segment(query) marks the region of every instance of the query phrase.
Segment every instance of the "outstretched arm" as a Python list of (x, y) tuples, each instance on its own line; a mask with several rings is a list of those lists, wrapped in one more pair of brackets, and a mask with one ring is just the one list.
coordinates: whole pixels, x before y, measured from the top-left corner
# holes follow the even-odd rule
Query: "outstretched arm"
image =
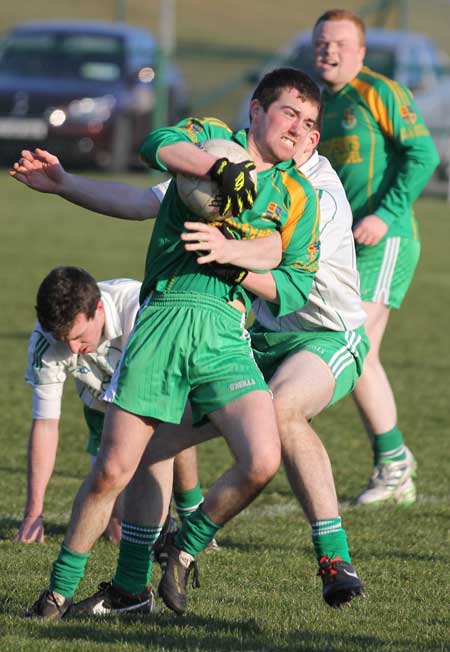
[(58, 195), (70, 202), (92, 211), (117, 218), (131, 220), (145, 220), (156, 216), (160, 202), (150, 188), (140, 188), (126, 183), (104, 180), (96, 180), (66, 172), (57, 157), (46, 151), (38, 148), (32, 152), (28, 150), (22, 150), (20, 159), (14, 163), (10, 173), (12, 177), (29, 187), (40, 192)]
[(33, 419), (28, 447), (27, 486), (27, 499), (23, 519), (16, 537), (17, 542), (31, 543), (35, 542), (44, 543), (44, 525), (42, 517), (46, 490), (54, 468), (58, 443), (59, 419)]

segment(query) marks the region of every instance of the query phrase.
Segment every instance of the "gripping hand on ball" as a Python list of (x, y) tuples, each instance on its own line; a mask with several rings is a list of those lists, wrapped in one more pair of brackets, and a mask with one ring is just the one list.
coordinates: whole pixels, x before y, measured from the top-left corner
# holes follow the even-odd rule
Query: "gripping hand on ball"
[(226, 158), (219, 158), (209, 170), (209, 177), (218, 184), (222, 196), (219, 209), (219, 215), (224, 216), (229, 212), (236, 217), (240, 215), (244, 210), (252, 207), (256, 196), (256, 190), (255, 185), (250, 173), (255, 167), (254, 162), (249, 160), (238, 163), (233, 163)]

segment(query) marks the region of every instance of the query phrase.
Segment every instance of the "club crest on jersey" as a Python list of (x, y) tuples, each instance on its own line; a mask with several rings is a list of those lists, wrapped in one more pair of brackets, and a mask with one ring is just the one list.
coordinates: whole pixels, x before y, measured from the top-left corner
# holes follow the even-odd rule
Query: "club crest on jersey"
[(357, 119), (355, 114), (355, 110), (351, 108), (346, 108), (344, 111), (344, 116), (342, 121), (342, 125), (344, 129), (351, 129), (355, 127), (357, 123)]
[(317, 258), (320, 251), (320, 240), (315, 240), (310, 243), (308, 247), (308, 252), (310, 260), (310, 261), (314, 261)]
[(201, 122), (197, 119), (194, 118), (189, 120), (186, 124), (179, 128), (182, 131), (191, 136), (195, 136), (203, 130), (203, 126)]
[(283, 210), (282, 211), (282, 207), (275, 202), (270, 202), (267, 207), (266, 210), (262, 213), (261, 218), (263, 219), (267, 219), (273, 222), (279, 223), (281, 219)]
[(415, 124), (417, 120), (417, 116), (412, 106), (410, 105), (404, 105), (400, 107), (400, 114), (404, 122), (406, 122), (410, 124)]

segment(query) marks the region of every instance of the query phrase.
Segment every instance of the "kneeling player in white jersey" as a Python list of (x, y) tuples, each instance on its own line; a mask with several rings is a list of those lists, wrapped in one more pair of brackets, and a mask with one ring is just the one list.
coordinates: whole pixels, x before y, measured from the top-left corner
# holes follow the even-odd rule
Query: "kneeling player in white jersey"
[[(106, 404), (100, 397), (107, 388), (133, 326), (139, 306), (140, 282), (129, 279), (116, 279), (97, 283), (85, 270), (75, 267), (54, 268), (43, 280), (38, 291), (36, 305), (38, 320), (35, 324), (29, 341), (28, 362), (25, 379), (32, 387), (32, 422), (28, 448), (27, 499), (23, 518), (15, 541), (26, 543), (43, 543), (45, 538), (43, 513), (45, 494), (54, 468), (58, 445), (62, 395), (65, 382), (69, 375), (75, 379), (77, 392), (83, 404), (84, 415), (89, 435), (87, 449), (93, 465), (99, 449)], [(174, 461), (182, 473), (175, 473), (175, 505), (181, 514), (193, 512), (203, 500), (196, 474), (182, 472), (196, 464), (195, 451), (186, 451)], [(119, 498), (105, 534), (115, 543), (119, 543), (123, 506)]]
[[(310, 423), (311, 419), (351, 391), (360, 373), (369, 346), (363, 327), (366, 317), (362, 308), (351, 225), (352, 215), (341, 182), (327, 160), (312, 149), (303, 153), (300, 168), (320, 194), (320, 224), (321, 253), (319, 269), (307, 304), (300, 310), (281, 319), (273, 318), (269, 303), (258, 300), (254, 307), (258, 319), (253, 331), (255, 354), (267, 377), (275, 397), (285, 465), (292, 489), (303, 508), (312, 528), (312, 536), (323, 584), (323, 595), (329, 605), (338, 606), (350, 602), (354, 595), (363, 594), (363, 586), (352, 566), (345, 531), (342, 527), (332, 472), (328, 454)], [(165, 191), (165, 184), (151, 188), (138, 188), (117, 182), (92, 180), (66, 173), (56, 157), (42, 150), (22, 152), (22, 159), (14, 165), (12, 175), (34, 189), (55, 194), (91, 210), (123, 219), (144, 220), (154, 216)], [(170, 438), (182, 448), (207, 439), (203, 428), (190, 430), (187, 426), (184, 439)], [(168, 426), (161, 427), (161, 439)]]

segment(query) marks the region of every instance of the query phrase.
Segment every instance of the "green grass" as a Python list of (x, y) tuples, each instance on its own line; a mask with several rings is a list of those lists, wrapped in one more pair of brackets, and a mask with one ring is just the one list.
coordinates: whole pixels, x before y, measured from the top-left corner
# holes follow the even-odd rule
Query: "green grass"
[[(419, 462), (417, 503), (410, 508), (358, 509), (350, 503), (367, 481), (371, 464), (369, 446), (349, 397), (314, 421), (332, 458), (343, 515), (355, 564), (366, 584), (367, 600), (356, 601), (351, 609), (335, 612), (323, 605), (308, 526), (290, 491), (282, 470), (263, 494), (220, 533), (221, 552), (200, 556), (201, 590), (191, 592), (190, 614), (180, 620), (162, 608), (160, 614), (148, 619), (73, 620), (51, 625), (23, 620), (23, 613), (47, 583), (50, 565), (56, 555), (69, 516), (72, 500), (88, 465), (82, 412), (70, 381), (65, 391), (59, 455), (46, 500), (46, 546), (12, 544), (24, 508), (25, 492), (26, 445), (30, 420), (30, 391), (23, 381), (28, 336), (34, 320), (34, 297), (39, 281), (56, 264), (82, 264), (100, 280), (122, 275), (140, 278), (150, 226), (107, 219), (65, 204), (59, 198), (35, 194), (7, 178), (5, 170), (0, 176), (1, 246), (0, 340), (3, 426), (0, 433), (0, 569), (0, 650), (106, 651), (149, 650), (156, 652), (176, 650), (228, 652), (237, 651), (304, 651), (436, 652), (450, 649), (448, 598), (450, 591), (449, 565), (450, 463), (447, 451), (450, 432), (448, 413), (449, 350), (448, 337), (450, 275), (447, 250), (450, 239), (450, 207), (441, 199), (424, 199), (417, 203), (423, 238), (423, 255), (414, 283), (401, 313), (393, 313), (383, 355), (398, 400), (399, 422)], [(117, 549), (101, 541), (96, 547), (77, 595), (81, 598), (93, 592), (98, 582), (112, 577)], [(201, 482), (206, 489), (229, 463), (229, 455), (221, 440), (200, 447)], [(128, 178), (141, 186), (149, 181), (145, 174)]]
[[(393, 313), (384, 348), (384, 360), (397, 397), (400, 424), (419, 462), (417, 503), (410, 508), (356, 509), (350, 502), (366, 483), (371, 467), (370, 450), (350, 397), (314, 421), (331, 456), (354, 562), (366, 584), (367, 599), (340, 613), (323, 605), (308, 525), (291, 494), (282, 470), (259, 499), (220, 533), (221, 552), (200, 557), (201, 590), (191, 592), (190, 614), (179, 620), (163, 609), (159, 615), (147, 620), (66, 621), (53, 625), (25, 621), (21, 615), (47, 583), (50, 566), (57, 553), (75, 493), (88, 466), (82, 412), (70, 380), (65, 391), (59, 455), (46, 500), (46, 546), (28, 546), (11, 543), (21, 518), (25, 497), (26, 444), (29, 430), (31, 393), (23, 381), (28, 337), (34, 321), (34, 296), (39, 283), (50, 268), (61, 263), (85, 266), (98, 280), (122, 276), (141, 278), (150, 225), (129, 224), (95, 215), (67, 205), (57, 198), (34, 194), (8, 179), (5, 170), (0, 171), (0, 280), (0, 338), (2, 427), (0, 431), (0, 620), (0, 651), (18, 650), (80, 652), (143, 650), (161, 652), (176, 650), (230, 652), (238, 650), (272, 652), (316, 651), (431, 652), (450, 650), (449, 617), (450, 472), (448, 403), (449, 355), (448, 333), (450, 276), (447, 251), (450, 238), (450, 208), (442, 199), (423, 199), (417, 204), (423, 239), (423, 255), (414, 283), (401, 313)], [(177, 3), (176, 33), (180, 43), (212, 44), (266, 51), (286, 43), (296, 32), (310, 27), (317, 15), (332, 5), (324, 0), (309, 4), (286, 0), (280, 6), (265, 0), (230, 0), (226, 3), (182, 0)], [(2, 27), (27, 19), (63, 17), (114, 19), (117, 1), (34, 0), (29, 4), (7, 3), (2, 9)], [(213, 59), (184, 56), (179, 60), (196, 104), (199, 97), (233, 80), (257, 64), (259, 59)], [(410, 1), (410, 28), (428, 33), (447, 51), (450, 8), (447, 0)], [(115, 566), (116, 548), (101, 542), (96, 546), (78, 594), (80, 598), (93, 593), (98, 582), (110, 578)], [(221, 440), (200, 447), (201, 480), (205, 490), (226, 467), (230, 456)], [(159, 2), (128, 1), (128, 20), (158, 30)], [(204, 110), (230, 121), (247, 89), (242, 86)], [(338, 6), (359, 9), (368, 3), (348, 0)], [(129, 177), (136, 184), (148, 184), (148, 175)]]

